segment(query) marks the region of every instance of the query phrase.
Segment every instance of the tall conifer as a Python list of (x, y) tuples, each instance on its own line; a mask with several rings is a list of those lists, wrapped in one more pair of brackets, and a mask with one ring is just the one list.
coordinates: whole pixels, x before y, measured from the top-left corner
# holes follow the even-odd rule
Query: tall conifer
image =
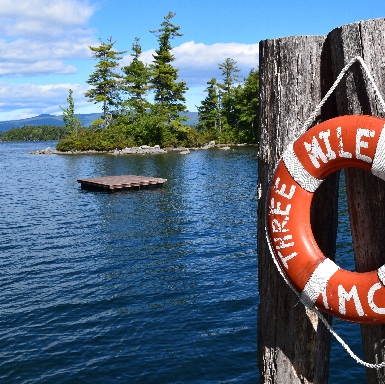
[(123, 89), (128, 95), (128, 100), (124, 103), (140, 115), (144, 113), (146, 108), (149, 104), (146, 99), (149, 89), (149, 83), (151, 74), (150, 72), (150, 68), (140, 60), (140, 54), (143, 52), (140, 44), (140, 40), (137, 36), (132, 46), (132, 51), (131, 55), (133, 58), (129, 65), (122, 68), (124, 74), (123, 85)]
[(172, 48), (170, 41), (176, 37), (183, 36), (179, 31), (180, 27), (172, 24), (170, 20), (176, 15), (170, 11), (167, 16), (164, 17), (164, 21), (159, 29), (150, 32), (155, 34), (158, 39), (159, 47), (153, 56), (154, 60), (152, 66), (152, 87), (154, 91), (154, 100), (168, 116), (169, 121), (180, 118), (178, 113), (186, 110), (184, 93), (188, 90), (185, 81), (177, 81), (178, 77), (178, 69), (173, 67), (171, 63), (176, 59), (172, 54)]
[(127, 51), (118, 52), (113, 50), (113, 47), (116, 41), (112, 42), (112, 36), (105, 42), (100, 38), (101, 44), (97, 47), (88, 46), (93, 53), (93, 57), (99, 62), (95, 65), (95, 70), (89, 77), (87, 81), (93, 88), (86, 92), (85, 96), (89, 98), (88, 102), (103, 103), (103, 115), (104, 127), (108, 126), (109, 113), (111, 113), (120, 106), (120, 82), (121, 76), (114, 71), (119, 65), (120, 55)]
[(205, 91), (208, 93), (205, 99), (201, 102), (201, 106), (197, 107), (199, 123), (198, 124), (198, 130), (203, 133), (209, 131), (215, 133), (218, 131), (219, 135), (221, 132), (221, 119), (220, 100), (218, 92), (218, 86), (216, 78), (212, 78), (211, 80), (207, 82), (208, 86)]
[(67, 99), (69, 106), (66, 108), (59, 106), (62, 109), (63, 113), (63, 121), (68, 132), (72, 133), (73, 131), (77, 136), (78, 129), (82, 127), (81, 126), (80, 116), (75, 117), (74, 108), (74, 103), (72, 95), (73, 93), (72, 89), (69, 89), (69, 95)]
[(240, 71), (236, 64), (237, 63), (234, 59), (226, 58), (224, 63), (218, 64), (219, 68), (222, 72), (223, 79), (223, 83), (219, 84), (222, 101), (222, 106), (223, 114), (226, 118), (227, 123), (233, 128), (236, 128), (238, 123), (238, 116), (235, 110), (235, 102), (236, 92), (235, 83), (240, 83), (240, 78), (238, 74)]

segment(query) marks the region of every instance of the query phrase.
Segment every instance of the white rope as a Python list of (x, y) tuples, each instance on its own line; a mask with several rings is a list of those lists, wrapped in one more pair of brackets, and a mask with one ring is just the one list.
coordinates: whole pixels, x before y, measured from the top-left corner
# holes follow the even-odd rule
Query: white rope
[[(368, 368), (378, 369), (384, 367), (385, 367), (385, 361), (378, 364), (374, 364), (368, 363), (359, 358), (336, 332), (319, 310), (315, 307), (310, 306), (307, 302), (304, 301), (299, 293), (294, 287), (288, 279), (286, 275), (283, 271), (280, 265), (273, 255), (273, 260), (280, 274), (286, 283), (297, 296), (299, 300), (306, 308), (315, 312), (318, 317), (329, 331), (356, 362)], [(271, 241), (266, 228), (265, 227), (268, 246), (270, 250), (271, 255), (275, 254), (274, 253)]]
[[(359, 358), (336, 332), (317, 308), (311, 306), (302, 298), (300, 293), (296, 290), (288, 279), (282, 268), (274, 256), (274, 252), (270, 237), (266, 227), (265, 228), (268, 246), (274, 262), (280, 274), (286, 283), (293, 291), (306, 308), (315, 312), (318, 317), (329, 331), (356, 362), (368, 368), (378, 369), (384, 367), (385, 367), (385, 361), (381, 363), (375, 364), (368, 363)], [(343, 68), (332, 86), (303, 125), (298, 136), (293, 141), (297, 140), (302, 134), (304, 134), (311, 124), (321, 108), (325, 103), (342, 79), (351, 66), (357, 61), (359, 62), (364, 69), (367, 76), (370, 81), (374, 91), (379, 100), (384, 112), (385, 112), (385, 103), (371, 74), (364, 61), (360, 56), (356, 56), (348, 62), (348, 64)], [(266, 201), (266, 207), (265, 211), (267, 216), (267, 211), (268, 201)], [(267, 222), (267, 217), (265, 217), (265, 222)]]
[(346, 73), (355, 62), (358, 61), (364, 69), (367, 76), (370, 81), (373, 88), (374, 92), (377, 96), (385, 113), (385, 103), (377, 86), (374, 79), (364, 61), (360, 56), (356, 56), (348, 62), (345, 66), (341, 71), (337, 78), (332, 86), (318, 105), (309, 117), (304, 123), (299, 135), (300, 136), (305, 133), (308, 128), (311, 124), (321, 108), (325, 103), (330, 96), (338, 85)]
[(368, 368), (378, 369), (384, 367), (385, 367), (385, 361), (381, 363), (377, 364), (374, 364), (368, 363), (359, 358), (350, 348), (339, 335), (335, 332), (333, 328), (324, 317), (317, 308), (312, 308), (319, 318), (330, 332), (340, 343), (353, 359), (358, 363)]

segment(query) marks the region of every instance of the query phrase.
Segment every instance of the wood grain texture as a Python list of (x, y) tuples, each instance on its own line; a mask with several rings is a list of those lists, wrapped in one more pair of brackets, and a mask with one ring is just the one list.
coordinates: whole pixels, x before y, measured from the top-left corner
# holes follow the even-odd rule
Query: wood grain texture
[[(345, 169), (349, 211), (352, 233), (356, 271), (362, 272), (374, 270), (385, 263), (385, 182), (375, 177), (368, 172), (357, 169)], [(328, 36), (330, 48), (334, 77), (337, 77), (342, 68), (353, 57), (359, 55), (363, 58), (372, 74), (381, 93), (385, 96), (385, 19), (369, 20), (342, 26), (331, 31)], [(357, 62), (336, 90), (336, 99), (338, 115), (355, 114), (366, 114), (384, 117), (384, 112), (374, 94), (373, 89), (360, 66)], [(365, 360), (371, 363), (385, 361), (385, 325), (361, 325), (361, 331), (363, 340)], [(385, 369), (377, 370), (367, 368), (367, 375), (368, 383), (385, 383)]]
[[(314, 313), (306, 310), (278, 273), (269, 251), (265, 235), (265, 213), (266, 197), (271, 179), (278, 161), (288, 143), (294, 139), (304, 123), (331, 85), (331, 60), (328, 43), (325, 36), (303, 36), (260, 41), (260, 98), (259, 131), (260, 135), (259, 148), (258, 179), (259, 200), (258, 209), (258, 281), (260, 300), (258, 315), (258, 360), (261, 383), (327, 383), (328, 377), (330, 335)], [(311, 212), (313, 232), (322, 251), (329, 257), (334, 258), (337, 220), (338, 175), (334, 174), (325, 181), (315, 197)], [(316, 119), (315, 123), (328, 119), (336, 113), (335, 97), (332, 97)]]

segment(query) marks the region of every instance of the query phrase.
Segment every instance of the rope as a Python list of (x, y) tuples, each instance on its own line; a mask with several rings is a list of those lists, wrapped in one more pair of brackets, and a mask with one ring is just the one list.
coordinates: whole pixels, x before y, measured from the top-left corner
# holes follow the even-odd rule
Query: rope
[[(356, 362), (368, 368), (378, 369), (384, 367), (385, 367), (385, 361), (377, 364), (368, 363), (359, 358), (336, 332), (317, 308), (311, 306), (302, 299), (300, 293), (296, 290), (288, 279), (275, 257), (270, 237), (266, 227), (265, 230), (268, 246), (274, 262), (280, 274), (286, 283), (293, 291), (297, 296), (299, 300), (306, 308), (315, 312), (318, 317), (329, 331), (349, 354)], [(364, 61), (360, 56), (356, 56), (349, 61), (341, 71), (332, 86), (321, 101), (316, 107), (309, 117), (304, 123), (298, 135), (293, 142), (306, 132), (321, 108), (336, 88), (344, 76), (353, 64), (357, 61), (361, 64), (367, 76), (371, 83), (374, 92), (379, 100), (384, 112), (385, 112), (385, 103), (377, 86), (374, 79)], [(267, 216), (267, 208), (268, 202), (266, 199), (266, 205), (265, 210)], [(271, 180), (269, 188), (270, 191), (272, 179)], [(267, 222), (267, 217), (265, 217), (265, 222)]]
[[(275, 257), (273, 257), (273, 261), (282, 277), (291, 290), (296, 294), (300, 302), (309, 310), (313, 310), (328, 330), (336, 339), (354, 360), (358, 363), (368, 368), (378, 369), (384, 367), (385, 367), (385, 361), (381, 363), (377, 364), (368, 363), (359, 358), (336, 332), (319, 310), (315, 307), (310, 306), (306, 302), (302, 300), (301, 296), (288, 279)], [(268, 245), (271, 255), (273, 255), (273, 251), (271, 241), (268, 235), (267, 229), (265, 227)]]
[(337, 78), (332, 86), (318, 105), (317, 105), (315, 109), (309, 117), (305, 122), (300, 132), (299, 136), (306, 132), (321, 108), (336, 88), (346, 73), (355, 62), (358, 61), (364, 69), (367, 76), (370, 81), (373, 88), (374, 92), (377, 96), (385, 113), (385, 103), (377, 86), (374, 79), (364, 61), (360, 56), (356, 56), (349, 61), (341, 71)]

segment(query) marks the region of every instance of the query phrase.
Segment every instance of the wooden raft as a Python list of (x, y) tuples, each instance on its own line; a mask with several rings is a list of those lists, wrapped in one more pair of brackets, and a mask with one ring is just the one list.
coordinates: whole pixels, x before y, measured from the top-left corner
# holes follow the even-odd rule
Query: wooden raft
[(142, 176), (130, 175), (122, 175), (118, 176), (112, 176), (93, 178), (78, 179), (77, 181), (81, 184), (82, 189), (97, 189), (114, 191), (115, 190), (129, 189), (136, 188), (134, 189), (142, 188), (146, 188), (152, 186), (163, 186), (167, 179)]

